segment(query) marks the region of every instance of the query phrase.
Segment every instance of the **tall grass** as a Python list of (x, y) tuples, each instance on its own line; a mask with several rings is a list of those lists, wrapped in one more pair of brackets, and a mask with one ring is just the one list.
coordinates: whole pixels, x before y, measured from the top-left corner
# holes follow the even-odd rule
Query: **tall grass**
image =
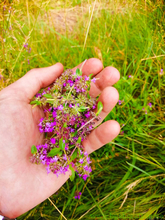
[[(114, 1), (97, 0), (95, 6), (93, 0), (44, 1), (40, 0), (32, 1), (11, 1), (1, 2), (1, 12), (0, 16), (1, 30), (1, 56), (0, 73), (3, 77), (0, 81), (0, 88), (2, 89), (22, 76), (32, 68), (48, 66), (60, 61), (66, 68), (70, 68), (91, 57), (96, 57), (102, 60), (105, 67), (110, 65), (115, 67), (121, 72), (121, 79), (115, 86), (119, 91), (121, 103), (115, 107), (105, 120), (112, 119), (117, 120), (122, 127), (120, 135), (113, 141), (91, 155), (93, 172), (89, 180), (85, 182), (78, 179), (73, 183), (69, 181), (56, 193), (50, 198), (67, 219), (99, 219), (154, 219), (154, 217), (165, 218), (165, 130), (165, 42), (164, 22), (165, 18), (163, 0), (145, 1), (136, 0)], [(26, 219), (64, 219), (48, 199), (36, 207), (18, 218), (19, 220)], [(74, 200), (74, 194), (77, 189), (83, 192), (80, 200)], [(31, 50), (30, 54), (23, 46), (27, 43)]]

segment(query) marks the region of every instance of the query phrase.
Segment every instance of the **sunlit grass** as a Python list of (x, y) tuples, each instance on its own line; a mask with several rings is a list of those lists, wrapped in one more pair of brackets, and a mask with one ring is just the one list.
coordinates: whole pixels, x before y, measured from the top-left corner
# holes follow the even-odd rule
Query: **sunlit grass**
[[(97, 1), (95, 6), (93, 0), (56, 1), (29, 1), (11, 1), (5, 4), (5, 10), (3, 9), (4, 3), (1, 3), (0, 23), (2, 28), (0, 57), (1, 61), (0, 70), (1, 77), (0, 82), (0, 88), (2, 89), (22, 76), (29, 70), (33, 68), (49, 66), (57, 62), (62, 62), (65, 68), (70, 68), (91, 57), (96, 57), (102, 60), (105, 67), (110, 65), (115, 67), (121, 72), (121, 79), (115, 86), (119, 91), (121, 103), (116, 106), (105, 120), (112, 119), (117, 120), (121, 126), (121, 134), (111, 143), (91, 155), (93, 171), (90, 179), (86, 182), (77, 179), (74, 183), (68, 182), (55, 194), (50, 199), (67, 219), (94, 219), (98, 217), (102, 219), (124, 219), (127, 214), (133, 219), (147, 219), (152, 216), (165, 216), (164, 206), (165, 202), (165, 114), (165, 46), (164, 42), (165, 34), (164, 14), (165, 8), (162, 0), (152, 1), (118, 1)], [(50, 202), (47, 200), (32, 210), (17, 219), (64, 219)], [(83, 192), (80, 201), (73, 199), (76, 189)], [(30, 54), (23, 46), (27, 43), (31, 50)]]

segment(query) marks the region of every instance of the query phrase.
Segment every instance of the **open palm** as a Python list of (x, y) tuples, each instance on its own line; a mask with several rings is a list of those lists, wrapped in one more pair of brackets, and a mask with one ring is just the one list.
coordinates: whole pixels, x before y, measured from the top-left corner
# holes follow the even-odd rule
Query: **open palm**
[[(47, 174), (44, 165), (39, 165), (31, 164), (29, 159), (31, 154), (31, 146), (41, 144), (43, 141), (43, 134), (40, 133), (38, 129), (38, 125), (40, 118), (44, 116), (43, 110), (38, 107), (34, 108), (29, 104), (33, 96), (42, 88), (46, 87), (54, 82), (56, 78), (60, 76), (63, 71), (63, 66), (59, 63), (49, 67), (31, 70), (23, 77), (0, 92), (0, 213), (10, 218), (15, 218), (24, 213), (43, 201), (58, 190), (66, 181), (69, 177), (70, 173), (62, 174), (58, 177), (52, 173)], [(120, 76), (118, 71), (112, 67), (106, 67), (104, 70), (100, 60), (91, 57), (85, 64), (82, 71), (84, 75), (94, 74), (99, 80), (91, 84), (90, 96), (96, 97), (101, 94), (99, 98), (103, 104), (104, 107), (100, 115), (101, 119), (100, 123), (113, 108), (116, 104), (119, 98), (117, 90), (111, 86), (119, 80)], [(111, 120), (102, 124), (91, 132), (87, 139), (83, 141), (83, 145), (86, 151), (90, 153), (101, 147), (116, 137), (120, 130), (119, 124), (115, 121)], [(76, 66), (73, 70), (77, 68)]]

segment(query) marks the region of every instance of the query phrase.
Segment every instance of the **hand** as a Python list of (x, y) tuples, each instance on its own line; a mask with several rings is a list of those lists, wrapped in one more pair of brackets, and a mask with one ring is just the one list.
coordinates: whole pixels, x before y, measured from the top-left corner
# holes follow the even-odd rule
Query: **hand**
[[(30, 71), (23, 77), (0, 92), (0, 212), (4, 215), (10, 218), (15, 218), (29, 210), (46, 199), (58, 190), (67, 180), (71, 172), (69, 172), (58, 177), (52, 173), (47, 174), (44, 165), (37, 165), (30, 163), (31, 150), (31, 146), (41, 144), (43, 140), (43, 134), (40, 133), (38, 129), (38, 125), (40, 118), (44, 116), (43, 112), (38, 106), (34, 108), (29, 104), (33, 96), (42, 88), (46, 87), (54, 82), (57, 77), (63, 72), (63, 68), (62, 64), (58, 63), (46, 68), (34, 69)], [(103, 103), (103, 109), (100, 116), (103, 120), (116, 104), (119, 97), (117, 90), (111, 86), (119, 80), (120, 76), (118, 71), (112, 67), (106, 67), (104, 70), (100, 60), (92, 58), (85, 63), (82, 72), (86, 75), (93, 73), (98, 80), (94, 83), (91, 84), (90, 95), (94, 97), (98, 96), (101, 93), (99, 100)], [(93, 130), (86, 140), (83, 141), (83, 145), (86, 151), (90, 153), (96, 150), (114, 139), (120, 133), (120, 125), (115, 121), (111, 120), (101, 124), (98, 128)], [(82, 64), (78, 66), (80, 68)], [(73, 70), (77, 68), (76, 66)]]

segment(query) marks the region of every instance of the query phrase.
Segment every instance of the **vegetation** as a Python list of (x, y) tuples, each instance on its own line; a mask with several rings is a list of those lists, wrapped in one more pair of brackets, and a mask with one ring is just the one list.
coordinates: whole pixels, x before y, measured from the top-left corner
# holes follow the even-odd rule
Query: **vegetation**
[[(64, 219), (56, 207), (62, 212), (66, 219), (141, 219), (165, 219), (165, 213), (165, 135), (165, 30), (164, 0), (108, 0), (65, 0), (54, 1), (50, 0), (27, 0), (11, 1), (7, 0), (0, 3), (1, 44), (0, 67), (0, 89), (4, 88), (22, 76), (28, 71), (33, 68), (49, 66), (57, 62), (63, 63), (65, 69), (73, 67), (88, 58), (95, 57), (101, 59), (105, 67), (110, 65), (115, 67), (121, 72), (121, 80), (114, 86), (118, 89), (120, 96), (120, 101), (105, 120), (112, 119), (117, 120), (121, 126), (121, 133), (115, 140), (102, 148), (91, 154), (92, 162), (92, 172), (89, 179), (85, 182), (78, 179), (73, 182), (69, 181), (57, 192), (48, 199), (33, 209), (18, 218), (17, 220)], [(77, 190), (82, 192), (81, 200), (75, 200), (74, 195)]]

